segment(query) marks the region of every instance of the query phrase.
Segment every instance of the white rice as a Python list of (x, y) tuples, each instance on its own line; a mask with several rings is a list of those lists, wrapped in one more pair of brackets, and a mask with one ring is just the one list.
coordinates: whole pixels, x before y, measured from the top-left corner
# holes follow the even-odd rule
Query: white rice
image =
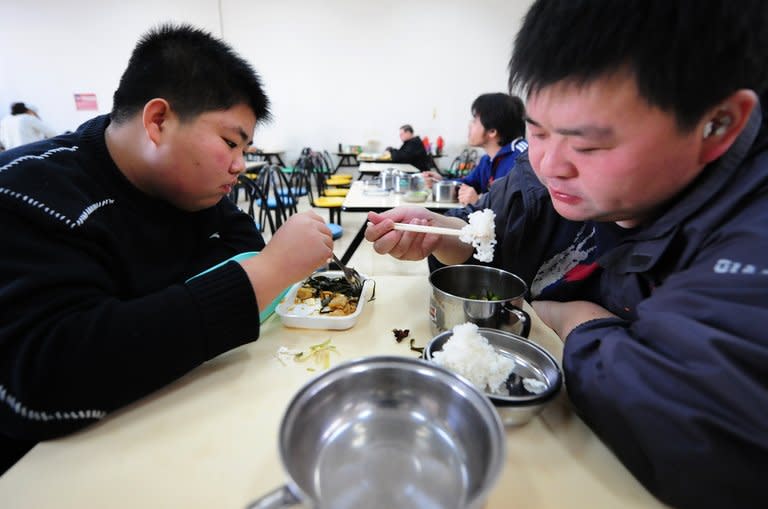
[(468, 217), (469, 223), (462, 228), (459, 239), (463, 242), (470, 244), (475, 248), (476, 253), (472, 256), (482, 262), (492, 262), (494, 254), (494, 247), (496, 243), (495, 236), (495, 214), (490, 208), (473, 212)]
[(499, 354), (489, 343), (487, 339), (479, 334), (477, 325), (470, 323), (464, 323), (453, 328), (453, 334), (444, 344), (441, 351), (434, 352), (432, 355), (434, 362), (463, 376), (472, 382), (477, 387), (489, 393), (508, 395), (505, 383), (512, 372), (515, 365), (514, 360)]

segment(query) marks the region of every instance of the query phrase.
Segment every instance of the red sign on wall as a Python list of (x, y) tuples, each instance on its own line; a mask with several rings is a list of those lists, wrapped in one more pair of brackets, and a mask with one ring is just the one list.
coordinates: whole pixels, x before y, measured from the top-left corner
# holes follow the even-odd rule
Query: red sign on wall
[(75, 93), (74, 95), (76, 110), (98, 110), (96, 94), (92, 93)]

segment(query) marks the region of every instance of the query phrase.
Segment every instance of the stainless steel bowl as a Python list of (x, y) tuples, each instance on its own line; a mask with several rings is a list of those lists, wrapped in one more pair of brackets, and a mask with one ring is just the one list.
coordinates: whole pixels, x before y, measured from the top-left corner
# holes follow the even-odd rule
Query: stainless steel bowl
[(289, 484), (264, 496), (248, 507), (262, 509), (302, 503), (311, 508), (418, 508), (431, 507), (480, 509), (499, 475), (505, 458), (504, 428), (490, 401), (466, 380), (434, 364), (412, 358), (383, 356), (365, 358), (338, 365), (308, 383), (294, 397), (287, 409), (281, 425), (279, 447), (282, 462), (290, 480)]
[[(538, 394), (503, 396), (486, 393), (496, 409), (505, 425), (515, 426), (527, 423), (545, 407), (560, 391), (562, 384), (562, 373), (556, 361), (546, 350), (520, 336), (500, 330), (479, 327), (480, 334), (485, 337), (497, 352), (515, 361), (515, 366), (512, 378), (516, 376), (522, 378), (534, 378), (546, 384), (546, 389)], [(442, 350), (444, 344), (453, 335), (452, 331), (446, 331), (433, 338), (424, 349), (424, 358), (433, 363), (433, 353)], [(515, 386), (519, 387), (520, 380), (515, 377)]]
[[(450, 330), (455, 326), (469, 321), (483, 328), (500, 329), (523, 336), (528, 336), (531, 323), (530, 317), (522, 308), (527, 289), (526, 283), (516, 275), (498, 268), (479, 265), (448, 265), (435, 270), (428, 276), (431, 287), (429, 312), (431, 333), (435, 335)], [(492, 300), (488, 299), (489, 294), (493, 296)]]
[(447, 180), (442, 180), (433, 184), (433, 193), (434, 201), (439, 202), (458, 202), (458, 189), (461, 185), (455, 181)]

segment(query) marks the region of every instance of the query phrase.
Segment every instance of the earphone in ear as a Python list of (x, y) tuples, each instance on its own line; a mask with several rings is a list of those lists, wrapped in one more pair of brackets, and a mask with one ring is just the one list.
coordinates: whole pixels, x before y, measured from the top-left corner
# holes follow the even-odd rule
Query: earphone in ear
[(705, 125), (703, 134), (703, 138), (708, 138), (713, 135), (717, 136), (722, 135), (726, 132), (728, 127), (732, 123), (732, 119), (730, 115), (723, 115), (717, 117), (713, 119)]

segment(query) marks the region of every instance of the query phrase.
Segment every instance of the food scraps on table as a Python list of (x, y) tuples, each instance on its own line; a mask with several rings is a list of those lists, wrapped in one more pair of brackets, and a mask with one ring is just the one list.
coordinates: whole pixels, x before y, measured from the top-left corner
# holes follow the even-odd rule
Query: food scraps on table
[[(304, 351), (288, 348), (283, 346), (279, 347), (276, 353), (276, 357), (282, 364), (286, 365), (305, 362), (310, 359), (314, 359), (315, 365), (327, 370), (330, 366), (330, 352), (339, 353), (335, 346), (331, 342), (330, 338), (324, 342), (309, 346), (308, 350)], [(315, 371), (315, 369), (308, 367), (307, 371)]]
[[(409, 337), (410, 333), (410, 329), (392, 329), (395, 339), (396, 343), (401, 343), (405, 339)], [(418, 353), (422, 354), (424, 350), (424, 347), (419, 347), (415, 346), (415, 338), (410, 338), (409, 344), (410, 350)]]
[(410, 329), (393, 329), (392, 331), (394, 335), (396, 343), (397, 342), (398, 343), (402, 342), (402, 340), (408, 337), (410, 333)]
[(411, 337), (410, 341), (409, 346), (410, 344), (410, 350), (418, 353), (423, 354), (424, 348), (426, 347), (419, 347), (415, 346), (415, 339)]

